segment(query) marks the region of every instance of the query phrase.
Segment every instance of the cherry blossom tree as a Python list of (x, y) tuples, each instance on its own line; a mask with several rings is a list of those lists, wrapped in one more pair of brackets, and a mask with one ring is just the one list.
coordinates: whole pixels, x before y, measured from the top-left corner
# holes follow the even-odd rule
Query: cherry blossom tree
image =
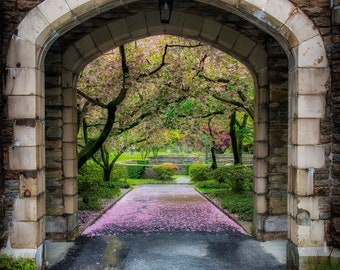
[[(216, 132), (222, 132), (222, 126), (225, 133), (231, 125), (238, 123), (238, 116), (233, 123), (226, 120), (236, 112), (244, 112), (247, 116), (245, 122), (247, 126), (253, 116), (252, 79), (247, 69), (234, 59), (219, 51), (199, 42), (170, 36), (158, 36), (132, 42), (111, 51), (90, 63), (84, 70), (79, 79), (78, 86), (78, 104), (79, 136), (80, 147), (78, 163), (78, 169), (98, 151), (106, 140), (110, 137), (116, 137), (126, 133), (135, 134), (141, 138), (149, 138), (149, 142), (142, 143), (151, 147), (152, 137), (155, 145), (162, 143), (149, 134), (161, 134), (156, 132), (160, 130), (164, 133), (166, 129), (180, 131), (181, 139), (189, 137), (185, 134), (195, 134), (197, 141), (205, 134), (200, 122), (205, 123), (205, 132), (210, 135), (209, 143), (213, 152), (218, 141)], [(224, 125), (219, 119), (224, 119)], [(210, 120), (210, 133), (208, 125)]]

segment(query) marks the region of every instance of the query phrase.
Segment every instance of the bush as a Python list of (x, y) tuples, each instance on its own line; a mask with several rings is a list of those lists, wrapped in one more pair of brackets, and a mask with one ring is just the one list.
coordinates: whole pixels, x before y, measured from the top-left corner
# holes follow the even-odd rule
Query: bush
[(82, 200), (78, 201), (78, 210), (83, 210), (98, 211), (102, 209), (102, 206), (100, 202), (99, 203), (99, 198), (97, 197), (90, 196), (89, 199), (88, 203), (86, 203), (83, 201)]
[(200, 189), (223, 189), (227, 188), (227, 187), (225, 183), (220, 183), (214, 180), (209, 180), (207, 181), (199, 182), (195, 184), (196, 187)]
[(186, 164), (185, 167), (185, 175), (189, 175), (190, 168), (190, 164)]
[(103, 171), (101, 167), (94, 162), (92, 161), (87, 161), (81, 168), (78, 172), (79, 190), (79, 192), (83, 192), (82, 191), (86, 192), (90, 186), (91, 187), (100, 185), (98, 184), (103, 181)]
[(240, 192), (248, 190), (250, 190), (252, 185), (252, 171), (248, 166), (244, 165), (227, 165), (227, 166), (216, 168), (211, 174), (212, 178), (220, 183), (225, 183), (229, 186), (232, 191), (236, 192)]
[[(103, 170), (99, 165), (92, 161), (88, 161), (87, 163), (82, 166), (78, 173), (78, 184), (79, 196), (84, 200), (79, 200), (78, 205), (78, 210), (91, 210), (98, 211), (103, 207), (99, 201), (101, 199), (107, 199), (112, 198), (120, 194), (120, 187), (116, 181), (111, 181), (103, 182)], [(115, 179), (115, 177), (111, 177), (111, 179)], [(118, 166), (116, 169), (120, 170)]]
[(124, 165), (119, 164), (115, 164), (111, 173), (110, 177), (110, 181), (117, 182), (121, 180), (126, 180), (127, 176), (127, 172)]
[(156, 175), (156, 179), (161, 180), (171, 180), (171, 177), (176, 174), (176, 173), (178, 170), (179, 169), (177, 165), (169, 164), (162, 164), (153, 167), (152, 170)]
[(204, 164), (192, 164), (189, 169), (189, 176), (190, 176), (192, 181), (196, 182), (200, 181), (204, 181), (208, 179), (209, 177), (209, 172), (207, 166)]
[(148, 160), (133, 160), (138, 164), (131, 164), (127, 163), (126, 166), (127, 173), (129, 178), (140, 179), (142, 176), (144, 172), (146, 166), (145, 166), (148, 162)]
[(33, 259), (31, 258), (14, 258), (10, 257), (7, 255), (4, 254), (0, 256), (0, 269), (3, 270), (19, 270), (17, 269), (24, 270), (33, 270), (37, 269), (36, 265)]

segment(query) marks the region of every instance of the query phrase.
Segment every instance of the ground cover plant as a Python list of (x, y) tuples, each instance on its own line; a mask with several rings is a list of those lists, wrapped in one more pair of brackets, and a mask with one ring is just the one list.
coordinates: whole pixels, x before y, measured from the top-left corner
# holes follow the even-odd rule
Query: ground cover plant
[(340, 261), (335, 261), (330, 263), (327, 261), (328, 262), (324, 262), (316, 263), (318, 264), (314, 266), (313, 265), (311, 270), (336, 270), (340, 269)]
[(205, 181), (200, 180), (195, 182), (195, 187), (204, 194), (214, 199), (218, 199), (222, 207), (231, 213), (236, 215), (240, 219), (246, 221), (252, 221), (253, 217), (253, 198), (251, 190), (252, 190), (252, 173), (250, 168), (244, 165), (237, 164), (239, 165), (231, 165), (220, 167), (213, 171), (207, 173)]
[(0, 269), (3, 270), (33, 270), (37, 269), (36, 265), (33, 259), (31, 258), (13, 258), (7, 255), (4, 254), (0, 256)]

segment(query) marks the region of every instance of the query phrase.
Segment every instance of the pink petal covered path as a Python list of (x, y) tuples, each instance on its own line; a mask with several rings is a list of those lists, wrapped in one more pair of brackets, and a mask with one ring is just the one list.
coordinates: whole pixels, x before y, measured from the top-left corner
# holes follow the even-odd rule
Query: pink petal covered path
[(244, 233), (242, 228), (206, 199), (189, 185), (149, 185), (137, 187), (128, 193), (92, 225), (87, 228), (82, 235), (94, 236), (114, 234), (139, 233), (168, 232), (203, 232), (214, 233), (228, 231)]

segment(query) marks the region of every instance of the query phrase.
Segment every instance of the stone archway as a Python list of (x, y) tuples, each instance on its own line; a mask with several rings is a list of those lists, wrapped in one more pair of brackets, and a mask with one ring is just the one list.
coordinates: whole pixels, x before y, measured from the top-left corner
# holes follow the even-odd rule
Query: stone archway
[[(317, 255), (328, 256), (330, 251), (325, 249), (327, 224), (319, 218), (319, 197), (314, 194), (313, 183), (308, 183), (310, 174), (319, 169), (323, 169), (328, 162), (326, 147), (320, 140), (320, 124), (325, 115), (325, 96), (329, 83), (329, 72), (326, 54), (321, 36), (307, 16), (287, 0), (269, 0), (265, 1), (241, 0), (227, 0), (223, 1), (197, 1), (240, 16), (278, 40), (289, 57), (289, 109), (288, 160), (288, 240), (289, 259), (292, 265), (303, 265), (303, 258)], [(8, 117), (13, 120), (14, 142), (9, 151), (9, 169), (20, 174), (20, 197), (16, 199), (12, 224), (9, 231), (8, 252), (42, 259), (42, 252), (45, 233), (45, 190), (45, 149), (51, 141), (44, 140), (45, 108), (46, 99), (45, 92), (45, 57), (56, 40), (78, 25), (101, 13), (136, 1), (122, 1), (96, 0), (89, 1), (69, 0), (46, 0), (30, 12), (18, 27), (17, 35), (13, 35), (7, 59), (7, 70), (6, 95), (8, 99)], [(65, 131), (72, 129), (75, 123), (72, 90), (76, 74), (87, 61), (111, 47), (144, 36), (163, 33), (176, 34), (204, 40), (227, 51), (253, 65), (252, 70), (257, 73), (259, 101), (268, 98), (260, 88), (266, 85), (267, 72), (258, 57), (261, 53), (260, 46), (246, 36), (212, 19), (197, 16), (189, 12), (183, 13), (174, 11), (172, 22), (166, 26), (159, 24), (157, 11), (151, 11), (146, 15), (128, 16), (116, 22), (121, 24), (114, 33), (108, 28), (98, 28), (89, 35), (85, 36), (63, 53), (65, 61), (57, 58), (63, 69), (57, 76), (64, 88), (59, 96), (63, 107), (61, 133), (55, 142), (63, 145), (59, 158), (63, 161), (63, 169), (55, 172), (63, 174), (63, 186), (62, 211), (70, 215), (67, 221), (67, 230), (73, 226), (76, 215), (76, 155), (74, 133)], [(255, 209), (258, 215), (258, 228), (263, 229), (268, 208), (268, 199), (265, 193), (268, 189), (268, 163), (264, 145), (257, 153), (258, 157), (255, 161)], [(256, 140), (260, 144), (267, 145), (267, 123), (265, 115), (258, 112)], [(106, 37), (97, 44), (93, 41), (95, 36)], [(102, 33), (108, 31), (111, 39)], [(308, 219), (300, 220), (303, 213)], [(315, 133), (308, 132), (311, 125)], [(79, 57), (69, 59), (69, 55)], [(56, 224), (54, 219), (50, 225)]]

